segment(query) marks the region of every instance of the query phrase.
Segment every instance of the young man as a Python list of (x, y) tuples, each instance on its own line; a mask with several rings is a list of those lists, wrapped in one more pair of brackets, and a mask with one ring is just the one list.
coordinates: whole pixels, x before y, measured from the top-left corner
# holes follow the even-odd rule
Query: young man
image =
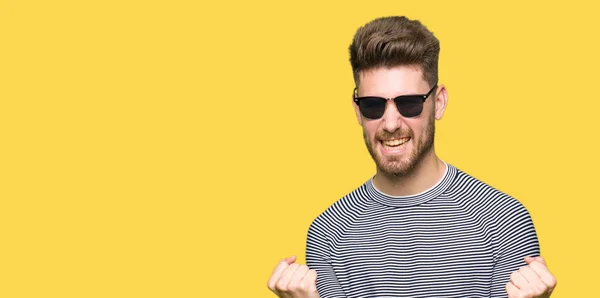
[(434, 150), (435, 121), (443, 117), (448, 100), (447, 90), (438, 81), (439, 40), (419, 22), (401, 16), (375, 19), (358, 30), (350, 47), (350, 59), (356, 85), (353, 101), (358, 121), (362, 127), (365, 144), (377, 167), (374, 177), (335, 203), (314, 220), (309, 229), (306, 252), (307, 266), (294, 263), (295, 257), (282, 260), (276, 267), (268, 283), (269, 288), (280, 297), (504, 297), (548, 297), (557, 283), (540, 256), (538, 239), (528, 211), (516, 200), (439, 159)]

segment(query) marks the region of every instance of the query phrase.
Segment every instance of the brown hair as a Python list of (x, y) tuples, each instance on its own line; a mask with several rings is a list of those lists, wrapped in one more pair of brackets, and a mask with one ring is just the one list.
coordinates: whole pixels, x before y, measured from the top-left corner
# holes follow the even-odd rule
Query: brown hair
[(352, 69), (356, 86), (358, 86), (360, 72), (380, 67), (392, 67), (410, 65), (416, 65), (420, 67), (426, 81), (432, 86), (438, 82), (438, 61), (440, 48), (439, 41), (427, 28), (418, 21), (399, 16), (377, 18), (358, 29), (349, 48)]

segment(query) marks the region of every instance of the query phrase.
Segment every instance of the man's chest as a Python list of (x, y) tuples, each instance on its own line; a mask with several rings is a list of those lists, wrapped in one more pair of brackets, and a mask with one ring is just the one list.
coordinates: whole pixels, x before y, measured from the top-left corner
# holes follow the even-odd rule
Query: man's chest
[(352, 296), (375, 296), (398, 295), (399, 291), (408, 295), (418, 296), (420, 292), (427, 293), (464, 293), (471, 293), (480, 290), (483, 295), (489, 288), (494, 264), (494, 255), (490, 229), (477, 219), (461, 213), (446, 212), (438, 214), (375, 214), (362, 217), (347, 228), (332, 246), (330, 260), (339, 282), (347, 292), (357, 294)]

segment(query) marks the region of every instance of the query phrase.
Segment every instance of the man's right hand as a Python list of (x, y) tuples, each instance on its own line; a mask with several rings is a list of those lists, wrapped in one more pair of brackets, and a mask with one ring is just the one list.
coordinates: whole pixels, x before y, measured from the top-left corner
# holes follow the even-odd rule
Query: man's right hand
[(318, 298), (319, 296), (316, 287), (316, 280), (317, 274), (315, 270), (310, 269), (305, 265), (300, 265), (295, 263), (296, 257), (292, 256), (280, 261), (275, 268), (268, 282), (268, 288), (275, 293), (278, 297), (285, 298)]

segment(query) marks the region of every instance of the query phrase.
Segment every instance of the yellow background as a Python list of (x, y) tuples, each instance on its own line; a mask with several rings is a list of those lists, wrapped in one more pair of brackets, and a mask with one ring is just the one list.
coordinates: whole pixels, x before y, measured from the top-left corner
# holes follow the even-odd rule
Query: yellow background
[(437, 125), (436, 152), (446, 161), (519, 199), (530, 210), (538, 232), (542, 252), (559, 281), (554, 297), (590, 297), (597, 288), (598, 184), (598, 92), (598, 8), (589, 1), (536, 2), (368, 1), (329, 3), (318, 1), (302, 2), (100, 1), (0, 1), (0, 297), (273, 297), (265, 285), (273, 267), (284, 256), (296, 254), (303, 263), (308, 224), (326, 207), (368, 179), (375, 172), (353, 112), (350, 97), (353, 87), (347, 49), (356, 28), (379, 16), (404, 15), (421, 20), (441, 40), (440, 81), (449, 89), (449, 106), (445, 117)]

